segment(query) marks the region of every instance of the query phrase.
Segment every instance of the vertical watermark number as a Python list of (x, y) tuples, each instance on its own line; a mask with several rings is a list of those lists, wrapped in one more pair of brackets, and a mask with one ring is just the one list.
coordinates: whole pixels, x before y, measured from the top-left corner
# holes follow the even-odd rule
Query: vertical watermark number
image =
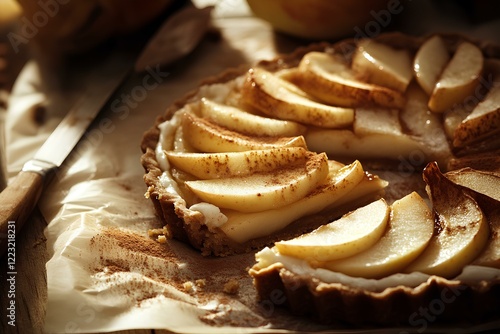
[(15, 243), (16, 236), (15, 221), (9, 221), (7, 228), (7, 273), (6, 277), (7, 283), (7, 301), (8, 299), (6, 314), (8, 321), (7, 321), (10, 326), (16, 326), (16, 274), (17, 276), (16, 267), (16, 241)]

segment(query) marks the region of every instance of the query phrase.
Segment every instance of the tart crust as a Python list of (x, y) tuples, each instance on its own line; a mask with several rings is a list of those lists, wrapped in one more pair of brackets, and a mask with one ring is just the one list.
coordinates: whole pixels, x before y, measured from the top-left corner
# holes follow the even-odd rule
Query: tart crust
[(293, 314), (310, 317), (323, 324), (331, 324), (341, 322), (358, 325), (413, 326), (417, 330), (425, 330), (428, 326), (447, 323), (457, 325), (458, 322), (466, 324), (479, 324), (500, 319), (497, 309), (500, 298), (500, 279), (489, 281), (484, 280), (473, 284), (464, 283), (458, 280), (450, 280), (436, 276), (430, 276), (427, 281), (415, 287), (396, 286), (375, 292), (338, 283), (326, 283), (307, 275), (299, 275), (288, 270), (279, 262), (268, 267), (260, 269), (255, 267), (250, 270), (260, 301), (280, 301), (278, 305), (288, 307)]

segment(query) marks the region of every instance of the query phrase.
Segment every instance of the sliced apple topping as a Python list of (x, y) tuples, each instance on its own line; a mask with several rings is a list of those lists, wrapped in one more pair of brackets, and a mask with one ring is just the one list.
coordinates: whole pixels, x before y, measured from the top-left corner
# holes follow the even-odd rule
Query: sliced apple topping
[[(440, 163), (447, 161), (452, 155), (451, 149), (448, 139), (444, 130), (440, 115), (429, 111), (427, 104), (428, 97), (424, 91), (416, 84), (410, 84), (407, 90), (408, 102), (404, 108), (400, 112), (400, 117), (402, 125), (410, 136), (422, 144), (421, 153), (421, 162), (427, 161), (436, 160)], [(419, 152), (410, 152), (417, 156)]]
[(440, 76), (450, 59), (450, 54), (443, 40), (439, 35), (435, 35), (424, 42), (418, 50), (414, 58), (413, 65), (416, 80), (423, 90), (430, 96), (432, 93)]
[(252, 150), (241, 152), (209, 153), (201, 153), (181, 152), (167, 151), (166, 155), (169, 161), (173, 166), (193, 175), (200, 179), (211, 179), (244, 176), (256, 173), (260, 173), (271, 172), (277, 169), (305, 163), (308, 156), (308, 151), (301, 147), (293, 147), (289, 148), (278, 148), (263, 150)]
[(484, 139), (492, 135), (500, 133), (500, 84), (494, 84), (490, 89), (484, 100), (479, 103), (472, 111), (459, 125), (454, 132), (453, 145), (456, 147), (463, 147), (467, 145)]
[(404, 92), (410, 82), (413, 78), (412, 61), (410, 54), (407, 50), (399, 50), (387, 45), (375, 41), (370, 39), (362, 39), (358, 44), (352, 60), (352, 68), (362, 80), (371, 83), (386, 87), (400, 92)]
[(448, 110), (443, 113), (443, 125), (447, 138), (452, 142), (455, 136), (455, 131), (466, 117), (471, 113), (470, 107), (462, 104), (459, 104)]
[(451, 59), (444, 69), (435, 86), (429, 100), (428, 104), (431, 111), (438, 112), (443, 112), (457, 104), (463, 103), (466, 98), (473, 95), (477, 86), (484, 67), (484, 58), (481, 50), (474, 44), (467, 42), (462, 42), (458, 47)]
[(322, 226), (311, 232), (300, 236), (296, 238), (285, 241), (276, 242), (275, 246), (281, 254), (306, 259), (312, 263), (330, 261), (348, 257), (361, 252), (373, 246), (382, 236), (386, 228), (390, 210), (385, 200), (380, 199), (345, 215), (338, 220)]
[(320, 267), (343, 273), (348, 275), (369, 278), (379, 278), (388, 276), (399, 272), (413, 261), (416, 257), (420, 255), (427, 245), (433, 234), (434, 228), (434, 221), (431, 211), (421, 196), (414, 192), (394, 202), (391, 206), (391, 214), (386, 232), (375, 245), (360, 253), (344, 259), (322, 263)]
[(253, 137), (244, 135), (234, 131), (229, 130), (212, 123), (205, 119), (197, 117), (189, 113), (185, 113), (182, 118), (182, 126), (185, 140), (194, 148), (203, 152), (228, 152), (243, 151), (259, 149), (268, 149), (278, 147), (302, 147), (306, 148), (305, 140), (303, 136), (288, 137), (275, 136), (271, 137), (266, 136), (262, 137)]
[(500, 174), (493, 172), (476, 170), (468, 167), (452, 171), (445, 173), (446, 177), (455, 183), (485, 195), (500, 202)]
[(303, 57), (299, 66), (299, 71), (292, 81), (305, 91), (328, 104), (346, 107), (362, 107), (375, 105), (392, 108), (400, 108), (405, 105), (406, 100), (404, 96), (401, 92), (381, 86), (368, 83), (358, 79), (350, 67), (341, 59), (337, 56), (328, 54), (323, 52), (310, 52)]
[(439, 169), (436, 163), (429, 163), (423, 173), (424, 179), (427, 184), (428, 194), (431, 200), (436, 217), (438, 227), (435, 234), (427, 247), (421, 255), (405, 269), (406, 273), (416, 271), (450, 278), (454, 277), (461, 272), (464, 267), (472, 262), (484, 249), (489, 237), (489, 225), (481, 209), (476, 201), (460, 187), (445, 177)]
[(490, 228), (490, 238), (483, 252), (474, 260), (472, 264), (491, 267), (500, 268), (500, 175), (499, 173), (476, 170), (468, 167), (446, 173), (445, 176), (453, 182), (471, 190), (471, 194), (476, 200), (480, 206), (488, 220)]
[(259, 68), (254, 68), (248, 72), (247, 80), (242, 89), (242, 96), (245, 102), (255, 107), (264, 113), (274, 118), (278, 118), (307, 124), (322, 127), (338, 128), (348, 126), (352, 124), (354, 115), (354, 109), (329, 106), (321, 103), (316, 102), (307, 97), (306, 93), (300, 92), (299, 88), (295, 87), (290, 83), (267, 71)]
[(366, 135), (379, 134), (399, 136), (403, 135), (403, 131), (399, 119), (399, 109), (377, 108), (357, 108), (355, 112), (355, 120), (353, 126), (354, 133), (361, 137)]
[[(423, 146), (406, 134), (397, 134), (397, 129), (385, 128), (387, 129), (378, 129), (380, 133), (367, 134), (360, 136), (350, 130), (320, 129), (312, 129), (306, 135), (306, 140), (310, 150), (324, 152), (333, 157), (339, 158), (352, 157), (356, 157), (360, 159), (385, 158), (397, 161), (401, 157), (407, 156), (409, 152), (423, 152)], [(383, 133), (381, 131), (390, 131)]]
[(221, 208), (231, 209), (243, 212), (257, 212), (280, 207), (295, 202), (309, 193), (325, 180), (328, 174), (328, 164), (326, 155), (309, 152), (305, 164), (275, 170), (269, 173), (257, 173), (246, 176), (205, 180), (185, 181), (186, 186), (203, 201), (213, 204)]
[(221, 126), (231, 130), (250, 135), (263, 136), (296, 136), (304, 133), (307, 128), (303, 125), (292, 121), (275, 119), (256, 115), (242, 110), (238, 108), (222, 104), (203, 98), (200, 103), (200, 110), (201, 116), (208, 119)]
[(221, 228), (225, 234), (235, 241), (240, 243), (255, 238), (265, 236), (282, 229), (292, 222), (309, 215), (335, 208), (341, 205), (354, 202), (361, 198), (376, 194), (387, 186), (387, 182), (379, 178), (366, 175), (360, 162), (356, 161), (346, 166), (329, 159), (329, 174), (325, 181), (312, 192), (298, 201), (280, 208), (252, 213), (247, 213), (230, 210), (223, 210), (224, 215), (229, 219)]

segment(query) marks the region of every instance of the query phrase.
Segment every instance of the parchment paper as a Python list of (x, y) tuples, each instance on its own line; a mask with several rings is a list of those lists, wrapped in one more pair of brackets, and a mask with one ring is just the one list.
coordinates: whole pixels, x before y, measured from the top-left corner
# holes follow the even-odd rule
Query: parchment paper
[[(113, 98), (119, 108), (105, 110), (65, 164), (43, 196), (40, 208), (49, 225), (45, 232), (51, 258), (47, 264), (48, 300), (45, 331), (50, 332), (101, 332), (140, 328), (166, 329), (183, 333), (286, 332), (291, 330), (316, 331), (327, 329), (304, 320), (291, 318), (285, 311), (258, 304), (247, 269), (254, 263), (253, 254), (218, 259), (201, 257), (196, 251), (176, 241), (160, 244), (151, 240), (147, 234), (149, 228), (159, 228), (151, 202), (144, 198), (143, 170), (139, 161), (141, 153), (139, 147), (142, 135), (170, 103), (195, 87), (201, 79), (221, 72), (227, 68), (271, 58), (278, 52), (288, 52), (303, 42), (275, 36), (268, 24), (250, 16), (242, 1), (218, 1), (215, 13), (214, 24), (222, 34), (222, 39), (207, 38), (192, 55), (170, 70), (138, 75), (131, 78)], [(85, 78), (72, 90), (62, 95), (57, 82), (52, 82), (45, 68), (37, 62), (30, 62), (23, 71), (14, 89), (7, 120), (7, 155), (9, 177), (15, 175), (55, 127), (67, 109), (76, 99), (78, 88), (86, 84)], [(41, 106), (45, 115), (43, 124), (33, 122), (33, 112)], [(398, 332), (403, 329), (348, 330), (344, 332)], [(236, 282), (240, 285), (235, 292), (227, 285)], [(343, 332), (341, 326), (329, 332)], [(478, 330), (469, 327), (462, 332)], [(145, 80), (152, 85), (145, 87)]]

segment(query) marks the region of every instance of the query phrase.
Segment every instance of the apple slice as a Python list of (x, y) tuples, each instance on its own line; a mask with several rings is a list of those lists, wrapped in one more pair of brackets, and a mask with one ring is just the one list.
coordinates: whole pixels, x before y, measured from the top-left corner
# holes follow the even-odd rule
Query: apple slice
[(448, 172), (444, 175), (453, 182), (487, 196), (500, 202), (500, 174), (493, 172), (476, 170), (468, 167)]
[(424, 179), (427, 184), (427, 191), (432, 203), (437, 226), (436, 233), (423, 253), (404, 270), (408, 272), (420, 272), (452, 279), (461, 272), (464, 266), (469, 264), (485, 249), (489, 236), (489, 227), (486, 219), (476, 200), (442, 174), (435, 162), (431, 162), (425, 168), (423, 174)]
[(342, 158), (375, 159), (385, 158), (397, 161), (402, 157), (408, 156), (408, 152), (424, 152), (425, 148), (422, 144), (416, 141), (409, 136), (405, 134), (386, 133), (370, 134), (359, 136), (350, 130), (320, 129), (311, 129), (305, 136), (309, 149), (316, 152), (323, 152), (338, 159)]
[[(452, 155), (450, 144), (443, 127), (441, 114), (437, 114), (430, 111), (427, 106), (428, 97), (426, 93), (422, 90), (418, 84), (412, 83), (408, 88), (406, 94), (408, 101), (406, 105), (400, 112), (400, 119), (403, 127), (411, 136), (415, 140), (422, 144), (422, 151), (427, 158), (426, 161), (436, 160), (440, 164), (444, 164)], [(410, 152), (414, 157), (418, 157), (418, 152)]]
[(379, 106), (393, 108), (402, 108), (406, 102), (404, 95), (398, 91), (377, 85), (367, 83), (357, 79), (351, 68), (338, 56), (320, 52), (310, 52), (303, 57), (299, 65), (299, 72), (294, 77), (293, 82), (303, 90), (328, 104), (346, 107), (362, 107), (378, 105)]
[(448, 179), (471, 191), (471, 195), (476, 199), (486, 217), (490, 227), (490, 238), (483, 252), (474, 260), (472, 264), (477, 265), (493, 267), (500, 269), (500, 191), (500, 173), (476, 170), (469, 167), (445, 173), (445, 175)]
[(463, 103), (467, 97), (474, 96), (474, 92), (477, 86), (484, 67), (484, 58), (481, 50), (474, 44), (467, 42), (462, 42), (458, 47), (451, 59), (444, 69), (430, 97), (428, 104), (431, 111), (436, 112), (443, 112), (457, 104)]
[(447, 137), (451, 142), (454, 139), (456, 130), (462, 122), (471, 112), (471, 108), (462, 104), (459, 104), (448, 110), (443, 113), (443, 127), (445, 131)]
[(309, 156), (305, 164), (288, 168), (284, 168), (268, 173), (253, 174), (248, 176), (206, 180), (186, 181), (186, 186), (203, 201), (213, 204), (221, 208), (231, 209), (243, 212), (256, 212), (281, 207), (294, 202), (304, 197), (325, 180), (328, 174), (328, 164), (326, 154), (317, 154), (309, 152)]
[(258, 116), (235, 107), (222, 104), (203, 98), (200, 103), (200, 110), (201, 116), (221, 126), (231, 130), (250, 135), (263, 136), (296, 136), (304, 133), (307, 129), (304, 125), (291, 121), (274, 119), (267, 117)]
[(185, 140), (194, 148), (202, 152), (231, 152), (244, 151), (258, 149), (267, 149), (279, 147), (301, 147), (306, 148), (306, 144), (303, 136), (287, 137), (253, 137), (244, 135), (221, 127), (205, 119), (197, 117), (190, 113), (185, 113), (182, 117), (182, 126)]
[(351, 276), (355, 276), (367, 278), (379, 278), (388, 276), (399, 272), (413, 261), (426, 247), (433, 234), (434, 228), (434, 221), (431, 211), (421, 196), (414, 192), (394, 202), (391, 207), (391, 215), (386, 232), (375, 245), (360, 253), (344, 259), (322, 263), (320, 267), (343, 273)]
[[(403, 133), (399, 119), (399, 110), (386, 108), (357, 108), (355, 111), (355, 120), (353, 126), (354, 133), (359, 136), (363, 136), (375, 134), (383, 134), (391, 136), (403, 136)], [(393, 139), (397, 141), (397, 138)]]
[(294, 203), (275, 209), (252, 213), (246, 213), (229, 210), (222, 210), (228, 221), (221, 228), (225, 234), (233, 240), (240, 243), (256, 238), (266, 236), (284, 228), (289, 224), (303, 217), (341, 206), (347, 203), (352, 204), (367, 196), (374, 195), (386, 186), (387, 182), (378, 178), (366, 175), (360, 162), (355, 160), (351, 165), (343, 166), (337, 162), (329, 160), (329, 173), (327, 179), (310, 194)]
[(434, 35), (426, 40), (419, 48), (414, 58), (413, 67), (416, 79), (421, 88), (430, 96), (432, 93), (441, 74), (451, 58), (443, 39), (438, 35)]
[(191, 174), (200, 179), (209, 179), (224, 178), (249, 175), (256, 173), (272, 172), (276, 169), (299, 164), (300, 163), (304, 164), (308, 156), (307, 150), (301, 147), (292, 147), (290, 148), (279, 148), (263, 150), (253, 150), (241, 152), (209, 153), (176, 152), (170, 151), (165, 152), (170, 163), (177, 168)]
[(357, 48), (353, 56), (352, 62), (351, 66), (361, 80), (395, 90), (403, 93), (412, 79), (413, 79), (412, 62), (409, 52), (406, 50), (399, 50), (385, 44), (377, 42), (371, 39), (363, 39), (358, 42)]
[(500, 84), (494, 84), (486, 96), (459, 125), (454, 132), (453, 146), (458, 147), (462, 147), (484, 139), (490, 136), (500, 133)]
[(351, 125), (353, 121), (354, 115), (354, 109), (329, 106), (314, 101), (298, 88), (290, 83), (267, 71), (259, 68), (255, 68), (248, 71), (247, 79), (242, 89), (242, 96), (244, 101), (257, 108), (264, 113), (272, 117), (323, 127), (337, 128)]
[(295, 257), (307, 260), (313, 264), (317, 262), (325, 262), (348, 257), (361, 252), (371, 247), (380, 239), (384, 232), (386, 227), (390, 212), (389, 207), (384, 199), (380, 199), (345, 215), (340, 219), (323, 226), (309, 233), (300, 236), (296, 238), (285, 241), (276, 242), (275, 246), (281, 254)]

